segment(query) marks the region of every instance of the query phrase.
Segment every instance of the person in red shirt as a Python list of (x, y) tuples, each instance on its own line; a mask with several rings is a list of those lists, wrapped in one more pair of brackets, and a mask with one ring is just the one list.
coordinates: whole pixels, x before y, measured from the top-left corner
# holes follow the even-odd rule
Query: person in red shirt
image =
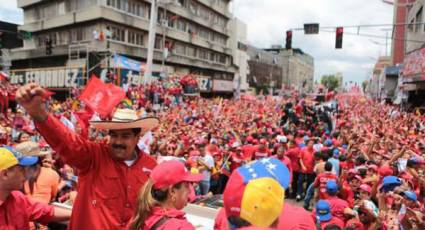
[(337, 218), (341, 219), (345, 223), (346, 219), (344, 215), (344, 210), (349, 207), (349, 206), (348, 202), (342, 199), (341, 199), (337, 196), (339, 189), (339, 187), (335, 180), (329, 180), (327, 183), (326, 187), (326, 191), (329, 196), (326, 200), (330, 205), (331, 210), (331, 214)]
[[(303, 193), (304, 189), (303, 185), (305, 181), (307, 187), (314, 182), (315, 177), (314, 170), (315, 161), (314, 156), (314, 151), (313, 147), (314, 141), (309, 139), (306, 147), (302, 149), (300, 156), (300, 161), (302, 176), (302, 183), (300, 187), (299, 186), (300, 193)], [(301, 200), (303, 198), (297, 196), (297, 200)]]
[(79, 178), (78, 194), (73, 207), (73, 212), (67, 228), (72, 229), (125, 229), (133, 214), (136, 200), (139, 190), (147, 180), (150, 172), (156, 165), (155, 159), (138, 149), (137, 144), (142, 134), (158, 125), (158, 119), (151, 117), (140, 119), (136, 111), (127, 109), (117, 109), (113, 115), (111, 121), (104, 121), (92, 122), (91, 125), (96, 128), (109, 130), (109, 142), (93, 142), (83, 138), (70, 130), (46, 110), (44, 101), (45, 90), (36, 84), (32, 83), (18, 89), (16, 99), (25, 109), (34, 121), (37, 129), (54, 151), (59, 154), (65, 163), (77, 169)]
[(314, 182), (314, 186), (319, 192), (319, 198), (321, 199), (325, 199), (329, 197), (329, 196), (326, 192), (326, 187), (327, 183), (329, 180), (333, 180), (338, 181), (338, 179), (335, 174), (332, 173), (332, 165), (330, 162), (326, 162), (325, 165), (325, 172), (318, 175), (317, 176)]
[(254, 159), (257, 160), (271, 156), (270, 151), (267, 147), (267, 141), (265, 139), (261, 139), (258, 148), (254, 153)]
[(326, 227), (331, 225), (335, 225), (341, 228), (342, 230), (344, 227), (344, 222), (338, 218), (332, 215), (329, 202), (325, 200), (319, 200), (316, 205), (316, 212), (314, 216), (313, 214), (313, 218), (317, 224), (318, 227), (319, 225), (321, 230), (327, 229), (326, 228)]
[(292, 181), (291, 187), (292, 189), (291, 197), (294, 198), (299, 195), (300, 196), (302, 195), (301, 194), (298, 190), (298, 184), (301, 184), (300, 177), (301, 173), (300, 158), (300, 150), (295, 144), (293, 140), (288, 141), (288, 149), (285, 154), (290, 160), (291, 162), (291, 167), (293, 172)]
[(193, 174), (187, 171), (184, 164), (176, 160), (170, 160), (162, 163), (155, 167), (150, 175), (149, 179), (142, 189), (138, 198), (136, 212), (130, 224), (130, 230), (149, 230), (154, 229), (158, 230), (177, 229), (188, 230), (195, 229), (193, 225), (185, 219), (185, 214), (182, 210), (187, 204), (190, 192), (190, 182), (199, 182), (203, 179), (203, 175), (199, 174)]
[(30, 230), (30, 221), (36, 221), (45, 224), (55, 221), (64, 221), (68, 220), (71, 214), (71, 211), (58, 208), (42, 203), (32, 201), (21, 192), (18, 190), (22, 190), (25, 181), (25, 177), (30, 175), (25, 167), (34, 165), (39, 161), (39, 157), (22, 157), (19, 153), (15, 152), (9, 147), (2, 147), (0, 150), (0, 229), (9, 229)]

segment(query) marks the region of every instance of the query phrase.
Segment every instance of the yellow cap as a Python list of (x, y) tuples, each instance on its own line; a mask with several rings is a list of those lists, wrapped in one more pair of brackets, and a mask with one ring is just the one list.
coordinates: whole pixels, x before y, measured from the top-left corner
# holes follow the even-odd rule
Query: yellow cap
[(19, 164), (19, 162), (18, 160), (10, 150), (6, 148), (0, 148), (0, 170), (4, 170)]

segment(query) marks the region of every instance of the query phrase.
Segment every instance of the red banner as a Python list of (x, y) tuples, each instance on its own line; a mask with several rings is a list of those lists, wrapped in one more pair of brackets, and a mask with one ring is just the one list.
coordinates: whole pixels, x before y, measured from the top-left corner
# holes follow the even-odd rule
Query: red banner
[(79, 98), (81, 101), (85, 102), (88, 107), (99, 114), (102, 118), (109, 116), (117, 105), (125, 98), (125, 91), (121, 88), (110, 83), (106, 84), (99, 79), (95, 76), (92, 76), (89, 81), (89, 82)]

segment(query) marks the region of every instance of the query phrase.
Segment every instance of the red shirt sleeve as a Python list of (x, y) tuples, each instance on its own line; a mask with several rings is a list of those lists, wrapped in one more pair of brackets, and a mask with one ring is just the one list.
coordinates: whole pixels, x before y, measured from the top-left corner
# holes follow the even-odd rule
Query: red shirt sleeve
[(41, 222), (39, 223), (45, 224), (49, 223), (52, 218), (54, 215), (54, 210), (53, 206), (37, 202), (32, 201), (27, 197), (21, 193), (19, 196), (20, 200), (21, 198), (24, 206), (25, 205), (30, 221)]
[(101, 149), (101, 145), (97, 143), (88, 140), (76, 134), (68, 128), (61, 122), (50, 113), (48, 117), (44, 122), (35, 122), (36, 127), (39, 132), (44, 138), (49, 145), (64, 159), (65, 163), (77, 168), (82, 171), (88, 171), (92, 167), (94, 162), (94, 158), (101, 158), (95, 154), (100, 155)]

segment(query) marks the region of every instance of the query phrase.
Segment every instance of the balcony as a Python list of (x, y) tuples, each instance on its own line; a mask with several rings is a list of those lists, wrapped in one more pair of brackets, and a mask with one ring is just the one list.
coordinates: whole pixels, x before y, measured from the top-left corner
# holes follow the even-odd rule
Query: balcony
[(18, 8), (22, 8), (35, 4), (45, 1), (46, 0), (18, 0), (17, 2), (17, 6)]

